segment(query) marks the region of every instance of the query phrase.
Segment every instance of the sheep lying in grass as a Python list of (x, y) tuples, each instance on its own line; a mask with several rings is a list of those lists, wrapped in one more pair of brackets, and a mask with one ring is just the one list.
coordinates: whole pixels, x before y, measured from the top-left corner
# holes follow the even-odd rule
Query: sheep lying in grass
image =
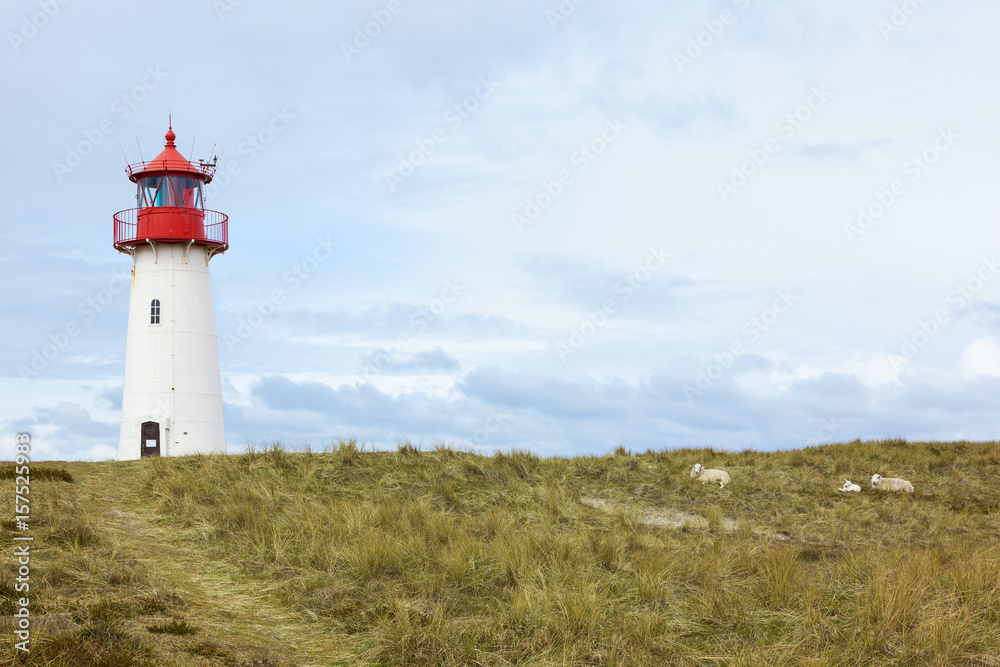
[(704, 469), (702, 465), (699, 463), (694, 466), (690, 476), (703, 484), (709, 483), (718, 484), (722, 488), (731, 481), (729, 474), (722, 470), (716, 469)]
[(877, 473), (872, 475), (871, 480), (872, 490), (894, 491), (892, 492), (903, 491), (911, 493), (915, 491), (911, 482), (898, 478), (883, 478)]
[(849, 479), (845, 478), (843, 487), (838, 488), (838, 491), (843, 492), (851, 492), (856, 493), (861, 491), (860, 485), (851, 482)]

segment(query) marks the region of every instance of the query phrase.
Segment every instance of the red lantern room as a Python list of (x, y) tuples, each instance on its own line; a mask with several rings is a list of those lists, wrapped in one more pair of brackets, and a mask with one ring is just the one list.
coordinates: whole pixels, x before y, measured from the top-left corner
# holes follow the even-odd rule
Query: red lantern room
[(121, 252), (131, 254), (135, 247), (151, 242), (174, 243), (193, 243), (210, 247), (209, 256), (224, 252), (228, 247), (228, 217), (223, 213), (204, 209), (204, 186), (211, 182), (216, 168), (216, 161), (193, 164), (183, 157), (174, 145), (175, 134), (170, 123), (163, 151), (152, 160), (129, 165), (126, 169), (131, 181), (137, 184), (137, 208), (124, 210), (115, 214), (114, 247)]

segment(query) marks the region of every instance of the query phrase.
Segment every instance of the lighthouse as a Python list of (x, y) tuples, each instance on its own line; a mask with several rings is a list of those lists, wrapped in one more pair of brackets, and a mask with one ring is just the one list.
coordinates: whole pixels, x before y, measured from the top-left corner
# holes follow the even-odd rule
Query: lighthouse
[(226, 449), (217, 339), (209, 266), (211, 259), (228, 249), (228, 216), (204, 208), (204, 186), (213, 180), (215, 161), (192, 164), (176, 149), (172, 123), (168, 125), (163, 151), (151, 160), (127, 166), (128, 178), (137, 185), (137, 206), (114, 214), (114, 248), (132, 257), (133, 264), (127, 336), (119, 452), (119, 460), (155, 456), (178, 456), (202, 453), (225, 453)]

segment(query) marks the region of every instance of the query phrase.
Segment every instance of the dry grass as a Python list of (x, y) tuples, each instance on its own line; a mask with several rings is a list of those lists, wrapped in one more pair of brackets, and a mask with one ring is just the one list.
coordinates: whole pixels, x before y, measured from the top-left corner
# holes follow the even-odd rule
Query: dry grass
[[(32, 487), (42, 506), (36, 541), (39, 588), (34, 600), (39, 635), (29, 663), (55, 665), (240, 664), (505, 665), (846, 665), (869, 664), (1000, 665), (1000, 443), (917, 443), (859, 442), (780, 453), (689, 451), (630, 453), (621, 448), (609, 456), (541, 459), (526, 452), (481, 456), (440, 447), (426, 452), (405, 443), (395, 452), (361, 452), (354, 442), (342, 442), (324, 452), (289, 453), (276, 445), (236, 455), (97, 464), (67, 463), (72, 483), (57, 475)], [(913, 480), (915, 494), (836, 493), (845, 476), (861, 483), (874, 472)], [(689, 468), (697, 462), (728, 470), (734, 481), (724, 489), (692, 483)], [(674, 515), (699, 518), (698, 522), (660, 520)], [(10, 592), (2, 588), (0, 603), (10, 605)]]

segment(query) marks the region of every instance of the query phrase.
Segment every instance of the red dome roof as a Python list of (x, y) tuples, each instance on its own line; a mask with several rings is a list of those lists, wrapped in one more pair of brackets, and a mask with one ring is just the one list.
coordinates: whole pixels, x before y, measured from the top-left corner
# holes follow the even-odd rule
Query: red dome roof
[(188, 161), (176, 148), (174, 144), (175, 135), (171, 123), (165, 136), (165, 147), (160, 154), (151, 160), (130, 165), (126, 168), (131, 181), (135, 182), (141, 177), (162, 174), (169, 172), (175, 174), (184, 173), (201, 179), (206, 183), (211, 182), (215, 169), (214, 164), (207, 164), (203, 163), (196, 165)]

